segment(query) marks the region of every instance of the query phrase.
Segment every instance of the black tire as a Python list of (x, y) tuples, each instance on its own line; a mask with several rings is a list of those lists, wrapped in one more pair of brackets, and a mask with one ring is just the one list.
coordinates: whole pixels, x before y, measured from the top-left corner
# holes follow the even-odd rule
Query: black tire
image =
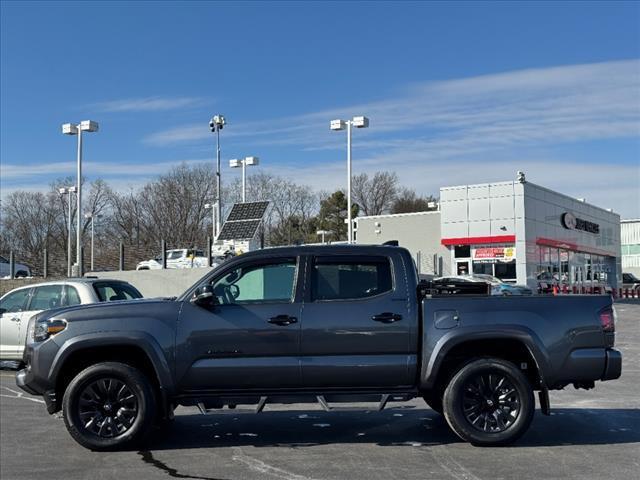
[(104, 362), (89, 367), (79, 373), (70, 383), (64, 393), (62, 407), (64, 422), (71, 436), (81, 445), (92, 450), (110, 450), (128, 447), (140, 442), (150, 430), (156, 417), (156, 397), (149, 379), (138, 370), (128, 365), (115, 362)]
[(24, 278), (28, 277), (28, 272), (27, 272), (23, 270), (20, 270), (16, 272), (15, 277), (18, 278)]
[(432, 391), (434, 392), (423, 393), (423, 399), (432, 410), (442, 415), (443, 413), (443, 401), (442, 392), (436, 391)]
[(444, 391), (443, 406), (444, 414), (447, 422), (454, 432), (462, 439), (478, 446), (499, 446), (514, 442), (526, 432), (530, 425), (534, 414), (535, 404), (533, 390), (528, 380), (513, 363), (499, 359), (490, 358), (474, 360), (462, 367), (452, 378)]

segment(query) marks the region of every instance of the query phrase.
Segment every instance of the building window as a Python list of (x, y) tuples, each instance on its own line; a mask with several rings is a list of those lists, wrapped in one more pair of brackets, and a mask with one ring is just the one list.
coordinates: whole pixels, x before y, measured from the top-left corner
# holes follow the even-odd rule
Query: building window
[(454, 257), (457, 258), (467, 258), (471, 256), (471, 248), (468, 244), (463, 246), (455, 246), (454, 249)]

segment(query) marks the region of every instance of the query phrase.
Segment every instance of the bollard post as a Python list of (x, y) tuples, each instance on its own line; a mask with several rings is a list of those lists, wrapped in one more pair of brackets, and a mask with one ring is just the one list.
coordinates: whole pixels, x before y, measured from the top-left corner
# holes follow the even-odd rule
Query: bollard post
[(120, 242), (119, 249), (119, 270), (122, 271), (124, 270), (125, 259), (124, 257), (125, 253), (124, 244), (121, 240)]
[(166, 242), (163, 238), (163, 240), (161, 240), (161, 248), (162, 252), (161, 257), (162, 269), (166, 269), (166, 263), (167, 259), (166, 257), (167, 255)]
[(209, 235), (207, 238), (207, 250), (208, 266), (212, 266), (213, 262), (212, 247), (212, 239)]
[(13, 250), (11, 250), (9, 256), (9, 265), (10, 275), (10, 279), (14, 279), (15, 277), (15, 260)]
[(48, 252), (47, 248), (44, 248), (43, 253), (43, 278), (47, 278), (48, 276)]

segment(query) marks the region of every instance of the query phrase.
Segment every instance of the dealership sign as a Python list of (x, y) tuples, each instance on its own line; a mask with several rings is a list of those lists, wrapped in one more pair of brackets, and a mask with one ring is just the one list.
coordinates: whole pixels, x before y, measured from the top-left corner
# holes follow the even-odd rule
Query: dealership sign
[(599, 234), (599, 224), (594, 223), (577, 217), (570, 212), (565, 212), (567, 213), (562, 214), (561, 219), (562, 224), (566, 229), (575, 230), (579, 230), (595, 234)]
[(512, 247), (484, 247), (482, 248), (477, 248), (473, 250), (473, 259), (481, 260), (482, 259), (495, 259), (510, 260), (515, 257), (515, 249)]

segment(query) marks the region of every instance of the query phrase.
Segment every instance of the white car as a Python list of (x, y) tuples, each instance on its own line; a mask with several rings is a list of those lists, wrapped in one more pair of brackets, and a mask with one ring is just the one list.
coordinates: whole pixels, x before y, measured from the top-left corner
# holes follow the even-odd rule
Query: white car
[[(18, 278), (27, 277), (31, 276), (31, 272), (30, 268), (26, 265), (15, 262), (14, 267), (15, 277)], [(0, 278), (6, 277), (10, 277), (11, 274), (10, 269), (10, 263), (8, 259), (3, 256), (0, 256)]]
[[(166, 269), (176, 269), (202, 267), (208, 266), (208, 259), (203, 250), (191, 249), (174, 249), (170, 250), (167, 250), (167, 260)], [(156, 257), (156, 258), (139, 262), (136, 267), (136, 270), (153, 270), (162, 268), (162, 261), (161, 257)]]
[(92, 278), (83, 278), (64, 281), (48, 282), (20, 287), (9, 292), (0, 298), (0, 360), (8, 360), (21, 361), (27, 335), (27, 327), (29, 319), (34, 315), (42, 311), (60, 307), (94, 303), (142, 298), (141, 293), (129, 283), (123, 281)]

